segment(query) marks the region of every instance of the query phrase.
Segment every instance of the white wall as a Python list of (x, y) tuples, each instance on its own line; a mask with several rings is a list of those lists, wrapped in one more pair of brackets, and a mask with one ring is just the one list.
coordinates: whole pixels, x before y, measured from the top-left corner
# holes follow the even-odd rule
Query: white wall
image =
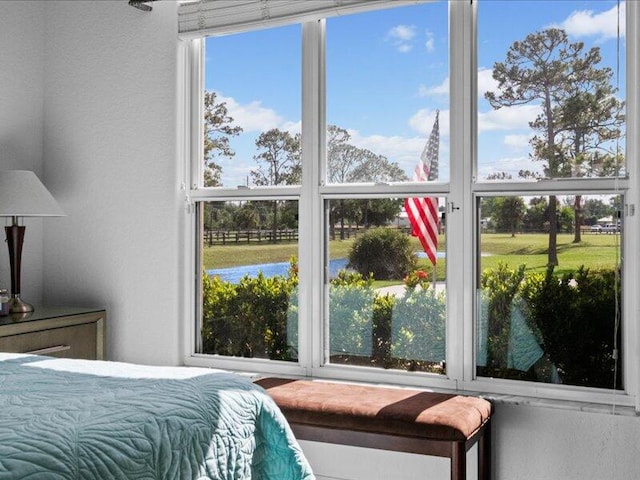
[[(103, 304), (108, 310), (108, 354), (111, 359), (157, 364), (180, 363), (180, 302), (179, 297), (181, 208), (176, 161), (176, 35), (174, 2), (155, 2), (151, 13), (138, 12), (122, 0), (93, 2), (0, 2), (0, 127), (0, 164), (2, 168), (27, 168), (43, 174), (45, 182), (69, 216), (44, 222), (44, 250), (37, 224), (29, 224), (23, 284), (25, 296), (38, 297), (43, 290), (46, 301), (61, 304)], [(498, 405), (493, 419), (495, 480), (589, 480), (593, 479), (624, 480), (640, 478), (640, 418), (517, 405)], [(447, 460), (307, 443), (302, 444), (320, 478), (407, 480), (448, 478)], [(6, 255), (0, 244), (0, 283), (8, 279)]]
[(113, 1), (46, 1), (44, 92), (44, 172), (48, 185), (68, 216), (47, 223), (45, 232), (44, 297), (49, 304), (99, 305), (107, 308), (107, 354), (109, 359), (152, 364), (180, 364), (179, 251), (179, 226), (182, 201), (180, 196), (176, 155), (176, 118), (177, 6), (175, 2), (155, 2), (152, 12), (143, 12), (130, 6), (123, 0)]
[[(43, 143), (43, 115), (44, 17), (43, 5), (38, 2), (2, 1), (0, 5), (0, 170), (11, 169), (33, 170), (42, 179)], [(41, 303), (43, 286), (43, 266), (42, 219), (25, 219), (26, 231), (22, 262), (22, 298), (31, 303)], [(10, 289), (9, 257), (3, 228), (0, 232), (0, 288)], [(0, 226), (6, 226), (5, 219), (0, 219)]]

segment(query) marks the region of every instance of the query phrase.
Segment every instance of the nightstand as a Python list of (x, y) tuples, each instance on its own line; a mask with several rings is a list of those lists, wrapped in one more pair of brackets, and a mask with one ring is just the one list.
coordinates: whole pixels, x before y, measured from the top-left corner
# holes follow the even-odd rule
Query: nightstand
[(104, 309), (100, 309), (53, 307), (36, 307), (35, 311), (27, 314), (12, 314), (0, 317), (0, 352), (27, 353), (69, 358), (94, 359), (104, 359), (105, 353), (105, 330), (106, 313)]

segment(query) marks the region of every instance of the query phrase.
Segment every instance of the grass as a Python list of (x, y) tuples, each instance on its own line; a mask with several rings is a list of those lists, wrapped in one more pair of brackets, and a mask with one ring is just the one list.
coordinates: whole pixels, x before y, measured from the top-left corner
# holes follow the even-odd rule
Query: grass
[[(545, 272), (547, 265), (548, 234), (523, 234), (512, 237), (508, 234), (482, 234), (481, 250), (484, 254), (481, 258), (481, 270), (497, 267), (498, 262), (504, 262), (513, 266), (526, 265), (526, 270), (530, 272)], [(557, 274), (576, 270), (583, 265), (591, 269), (612, 268), (617, 262), (617, 254), (621, 237), (617, 235), (604, 235), (588, 234), (582, 235), (582, 241), (577, 244), (573, 243), (573, 234), (558, 234), (557, 241), (558, 265), (555, 270)]]
[(232, 244), (221, 246), (203, 247), (203, 261), (205, 269), (210, 269), (227, 268), (239, 266), (281, 262), (288, 262), (292, 256), (298, 257), (298, 246), (297, 242), (284, 243), (274, 244), (264, 243), (256, 244)]
[[(520, 234), (513, 237), (509, 234), (485, 234), (481, 238), (481, 270), (497, 267), (498, 262), (504, 262), (515, 267), (525, 263), (528, 272), (546, 271), (548, 239), (548, 234)], [(559, 266), (555, 269), (557, 273), (572, 271), (583, 265), (593, 269), (614, 267), (621, 239), (620, 235), (588, 234), (582, 235), (582, 241), (578, 244), (573, 243), (573, 234), (559, 234), (557, 238)], [(292, 242), (275, 244), (233, 244), (222, 246), (204, 247), (203, 256), (205, 269), (226, 268), (245, 265), (281, 262), (288, 262), (292, 256), (298, 256), (298, 243)], [(329, 250), (331, 259), (346, 258), (355, 239), (329, 241)], [(437, 266), (437, 279), (445, 279), (446, 259), (439, 259)], [(427, 259), (419, 259), (419, 268), (431, 271), (431, 265)], [(415, 251), (421, 251), (421, 246), (416, 238), (411, 238)], [(376, 286), (391, 285), (399, 282), (376, 282)], [(444, 250), (444, 237), (440, 237), (440, 250)]]

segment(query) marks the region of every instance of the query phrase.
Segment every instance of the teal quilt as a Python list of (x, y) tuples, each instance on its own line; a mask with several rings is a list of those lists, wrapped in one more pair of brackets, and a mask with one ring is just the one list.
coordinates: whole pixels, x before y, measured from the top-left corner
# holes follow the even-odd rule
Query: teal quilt
[(131, 479), (138, 480), (204, 479), (313, 480), (314, 476), (282, 413), (266, 393), (248, 379), (232, 373), (201, 368), (177, 367), (154, 367), (114, 362), (56, 359), (40, 356), (0, 353), (0, 480), (92, 480)]

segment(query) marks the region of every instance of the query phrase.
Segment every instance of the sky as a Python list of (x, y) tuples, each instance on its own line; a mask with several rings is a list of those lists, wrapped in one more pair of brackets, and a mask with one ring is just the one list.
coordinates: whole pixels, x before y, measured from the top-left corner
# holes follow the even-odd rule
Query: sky
[[(449, 43), (447, 2), (439, 1), (327, 19), (326, 29), (327, 123), (347, 129), (352, 144), (386, 157), (400, 166), (410, 178), (432, 128), (436, 110), (440, 110), (440, 182), (449, 180)], [(507, 172), (516, 177), (519, 170), (539, 168), (538, 162), (532, 165), (528, 141), (532, 133), (528, 123), (535, 118), (541, 106), (533, 104), (494, 110), (484, 99), (484, 92), (496, 89), (491, 70), (495, 62), (504, 61), (509, 46), (531, 33), (551, 27), (564, 28), (571, 42), (584, 42), (586, 49), (596, 46), (601, 49), (602, 64), (614, 70), (613, 82), (624, 96), (625, 63), (624, 2), (620, 2), (621, 22), (618, 43), (617, 0), (537, 0), (478, 0), (478, 175), (483, 178), (492, 173)], [(236, 155), (231, 159), (221, 159), (223, 186), (250, 185), (249, 171), (257, 166), (253, 156), (257, 153), (254, 142), (261, 132), (274, 128), (298, 133), (301, 127), (301, 25), (281, 27), (206, 39), (205, 55), (205, 88), (216, 92), (226, 103), (230, 115), (245, 132), (230, 141)]]

